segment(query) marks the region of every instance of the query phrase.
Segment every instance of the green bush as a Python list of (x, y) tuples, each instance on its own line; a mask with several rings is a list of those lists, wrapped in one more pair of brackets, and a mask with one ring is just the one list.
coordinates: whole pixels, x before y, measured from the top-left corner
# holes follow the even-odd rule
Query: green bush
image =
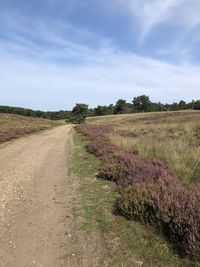
[(71, 116), (70, 114), (66, 120), (65, 119), (66, 123), (80, 124), (85, 123), (86, 116), (85, 118), (85, 116), (81, 114), (76, 114), (78, 115), (71, 114)]

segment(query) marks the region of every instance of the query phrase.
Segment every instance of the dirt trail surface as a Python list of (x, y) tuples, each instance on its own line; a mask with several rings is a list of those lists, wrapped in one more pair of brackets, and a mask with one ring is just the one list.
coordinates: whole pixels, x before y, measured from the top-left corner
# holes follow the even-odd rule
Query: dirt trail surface
[(68, 139), (71, 127), (69, 126), (61, 126), (56, 128), (34, 135), (19, 139), (11, 143), (0, 149), (0, 267), (33, 267), (90, 266), (90, 263), (84, 263), (84, 258), (82, 261), (80, 254), (78, 260), (76, 253), (77, 249), (76, 238), (73, 238), (73, 233), (74, 221), (72, 213), (74, 193), (76, 185), (74, 181), (70, 181), (67, 171)]

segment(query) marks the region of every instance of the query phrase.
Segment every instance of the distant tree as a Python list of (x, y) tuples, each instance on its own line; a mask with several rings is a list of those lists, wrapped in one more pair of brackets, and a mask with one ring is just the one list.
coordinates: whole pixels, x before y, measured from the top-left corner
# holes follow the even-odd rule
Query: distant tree
[(89, 108), (87, 114), (88, 118), (89, 117), (95, 116), (95, 109), (93, 108)]
[(95, 116), (100, 116), (107, 115), (107, 106), (103, 106), (99, 105), (94, 109), (95, 111)]
[(179, 109), (184, 109), (188, 106), (186, 106), (186, 102), (182, 100), (179, 102)]
[(116, 102), (116, 104), (114, 108), (114, 114), (121, 114), (126, 113), (127, 107), (127, 105), (126, 100), (120, 99)]
[(134, 109), (133, 111), (133, 104), (131, 103), (126, 103), (126, 106), (125, 113), (129, 114), (127, 113), (133, 113)]
[(36, 117), (43, 117), (44, 114), (45, 113), (39, 110), (37, 110), (35, 111)]
[(180, 109), (179, 106), (180, 105), (176, 102), (175, 102), (169, 106), (169, 110), (172, 111), (176, 111)]
[(68, 116), (69, 111), (64, 111), (50, 112), (49, 111), (45, 112), (44, 111), (28, 109), (16, 107), (4, 106), (0, 106), (0, 113), (6, 113), (22, 115), (22, 116), (39, 117), (53, 120), (57, 120), (64, 119)]
[(159, 102), (157, 103), (151, 103), (151, 110), (149, 111), (156, 112), (167, 111), (167, 107), (163, 104)]
[(84, 104), (76, 104), (74, 108), (73, 108), (71, 113), (68, 114), (68, 116), (66, 120), (67, 124), (69, 121), (70, 123), (79, 124), (84, 123), (88, 113), (88, 105)]
[(95, 116), (99, 116), (112, 115), (114, 112), (114, 108), (112, 104), (108, 106), (104, 105), (105, 106), (98, 105), (95, 109), (94, 107)]
[(113, 115), (114, 113), (114, 106), (115, 105), (111, 104), (107, 107), (107, 115)]
[(200, 100), (198, 100), (194, 102), (194, 109), (196, 110), (200, 110)]
[(195, 101), (193, 100), (190, 102), (186, 103), (186, 108), (189, 109), (194, 109), (194, 105)]
[(135, 96), (132, 102), (133, 104), (133, 108), (135, 112), (147, 112), (151, 111), (151, 102), (149, 98), (149, 96), (143, 95), (137, 97), (136, 98)]
[(87, 116), (88, 110), (88, 105), (84, 104), (77, 103), (73, 109), (72, 108), (72, 113), (76, 115), (80, 114), (86, 116)]

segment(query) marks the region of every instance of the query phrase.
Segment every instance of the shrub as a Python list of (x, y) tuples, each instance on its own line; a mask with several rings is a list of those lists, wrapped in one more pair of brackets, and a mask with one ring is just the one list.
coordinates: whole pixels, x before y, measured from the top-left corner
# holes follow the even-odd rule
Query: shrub
[(30, 134), (30, 133), (42, 130), (46, 128), (47, 127), (36, 127), (30, 128), (26, 127), (24, 128), (12, 128), (4, 129), (0, 130), (0, 143), (2, 142), (9, 141), (20, 136), (22, 136), (26, 134)]
[(122, 187), (120, 188), (119, 193), (120, 195), (118, 199), (117, 198), (116, 206), (118, 213), (119, 213), (130, 219), (134, 219), (145, 222), (149, 221), (149, 216), (148, 211), (150, 212), (147, 207), (147, 200), (149, 199), (150, 193), (149, 188), (143, 183), (142, 183), (132, 186), (128, 186), (124, 188)]
[(200, 199), (200, 191), (195, 188), (186, 189), (180, 186), (180, 184), (170, 186), (163, 183), (155, 184), (141, 184), (143, 183), (123, 188), (120, 191), (120, 196), (117, 201), (117, 211), (130, 219), (135, 219), (152, 224), (161, 230), (168, 238), (180, 251), (196, 258), (200, 260), (200, 205), (199, 207)]
[(200, 100), (198, 100), (194, 102), (194, 109), (196, 110), (200, 110)]
[(179, 249), (196, 258), (200, 259), (200, 198), (200, 193), (199, 189), (193, 187), (188, 189), (186, 189), (180, 186), (174, 187), (175, 186), (166, 187), (161, 184), (157, 189), (152, 191), (151, 197), (150, 199), (152, 207), (155, 213), (156, 218), (160, 223), (164, 232), (174, 244), (176, 244)]
[(107, 136), (110, 132), (114, 131), (111, 125), (102, 126), (90, 125), (81, 125), (76, 127), (77, 131), (88, 137), (90, 141), (86, 148), (91, 152), (97, 155), (102, 161), (102, 166), (99, 175), (103, 178), (114, 181), (120, 186), (119, 195), (116, 205), (117, 211), (130, 219), (135, 219), (152, 224), (158, 228), (183, 252), (200, 260), (200, 192), (199, 187), (184, 188), (179, 181), (179, 180), (163, 161), (154, 158), (150, 159), (143, 159), (139, 156), (137, 151), (127, 152), (122, 150), (117, 146), (109, 143)]

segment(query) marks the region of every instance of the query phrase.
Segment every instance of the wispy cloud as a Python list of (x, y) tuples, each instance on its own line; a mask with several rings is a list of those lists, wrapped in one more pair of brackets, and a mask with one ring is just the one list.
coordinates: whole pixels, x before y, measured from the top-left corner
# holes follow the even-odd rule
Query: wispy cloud
[(157, 0), (115, 0), (115, 4), (124, 10), (126, 10), (127, 15), (132, 21), (132, 27), (133, 31), (132, 33), (134, 42), (136, 42), (139, 48), (138, 50), (142, 49), (143, 52), (150, 51), (151, 55), (159, 58), (164, 58), (169, 61), (177, 61), (181, 62), (188, 61), (199, 64), (199, 53), (197, 52), (197, 48), (200, 44), (200, 18), (199, 14), (200, 10), (200, 0), (167, 0), (163, 1)]
[(146, 0), (144, 1), (132, 0), (131, 3), (132, 10), (133, 14), (137, 17), (142, 25), (142, 32), (141, 37), (142, 39), (146, 37), (151, 31), (153, 29), (158, 25), (167, 21), (171, 18), (176, 8), (185, 0), (167, 0), (163, 1), (157, 0), (150, 1)]
[(111, 103), (119, 98), (124, 98), (130, 100), (135, 96), (141, 94), (146, 94), (151, 96), (154, 101), (173, 101), (181, 99), (190, 100), (199, 96), (200, 80), (200, 68), (187, 64), (174, 65), (143, 56), (139, 56), (132, 52), (125, 52), (107, 38), (101, 38), (84, 28), (80, 29), (70, 24), (61, 22), (54, 23), (53, 20), (38, 20), (34, 22), (27, 18), (15, 14), (12, 18), (10, 14), (10, 20), (4, 21), (4, 28), (7, 36), (2, 39), (0, 46), (0, 63), (1, 99), (2, 103), (48, 109), (66, 108), (70, 108), (77, 102), (86, 102), (93, 106), (99, 104), (107, 104)]
[[(200, 9), (200, 0), (193, 0), (189, 1), (185, 0), (167, 0), (163, 1), (157, 0), (146, 0), (142, 1), (138, 0), (126, 0), (126, 3), (129, 7), (133, 15), (138, 18), (140, 25), (141, 23), (142, 31), (141, 38), (145, 38), (156, 26), (167, 23), (173, 25), (178, 25), (183, 27), (185, 32), (189, 32), (198, 25), (199, 25), (200, 21), (199, 11)], [(116, 0), (119, 1), (121, 0)]]

